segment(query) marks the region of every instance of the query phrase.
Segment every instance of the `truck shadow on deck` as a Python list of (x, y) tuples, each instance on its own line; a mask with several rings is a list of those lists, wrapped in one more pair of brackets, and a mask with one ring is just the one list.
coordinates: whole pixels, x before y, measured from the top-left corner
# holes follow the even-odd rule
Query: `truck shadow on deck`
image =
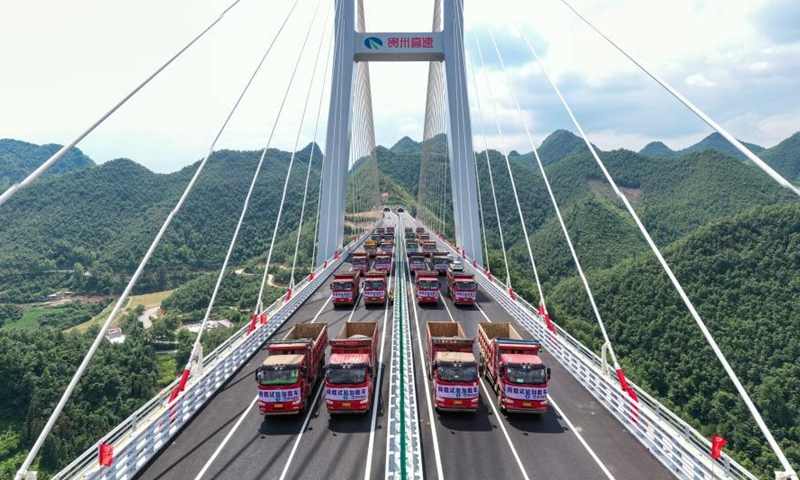
[(435, 414), (443, 427), (449, 430), (467, 432), (490, 431), (498, 427), (492, 424), (500, 420), (492, 419), (493, 413), (482, 399), (476, 412), (438, 411)]
[(508, 412), (504, 414), (509, 425), (517, 430), (522, 432), (526, 436), (530, 433), (561, 434), (569, 432), (569, 428), (561, 424), (561, 418), (551, 406), (546, 413), (542, 415), (532, 414), (524, 414)]

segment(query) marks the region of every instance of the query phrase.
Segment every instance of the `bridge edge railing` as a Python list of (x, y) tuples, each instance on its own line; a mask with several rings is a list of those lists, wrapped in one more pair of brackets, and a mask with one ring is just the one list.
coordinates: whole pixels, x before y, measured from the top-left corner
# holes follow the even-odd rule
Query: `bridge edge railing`
[[(267, 323), (258, 326), (251, 334), (247, 335), (249, 325), (245, 325), (204, 358), (202, 375), (188, 383), (183, 393), (172, 403), (167, 402), (180, 380), (175, 380), (53, 477), (53, 480), (81, 478), (92, 479), (130, 478), (150, 461), (168, 442), (205, 404), (222, 385), (242, 367), (260, 348), (267, 339), (284, 324), (299, 307), (308, 299), (347, 258), (348, 254), (369, 237), (374, 226), (343, 248), (340, 253), (328, 259), (327, 268), (317, 268), (314, 272), (314, 280), (307, 276), (293, 287), (293, 296), (284, 302), (284, 295), (262, 311), (269, 317)], [(99, 466), (99, 449), (101, 444), (111, 444), (114, 449), (114, 460), (111, 466), (103, 467)]]
[(724, 479), (758, 480), (755, 476), (725, 453), (717, 460), (710, 458), (711, 443), (693, 427), (633, 382), (627, 381), (639, 396), (639, 402), (635, 402), (623, 391), (611, 366), (607, 365), (604, 373), (602, 359), (593, 351), (582, 344), (554, 322), (556, 334), (547, 329), (545, 320), (532, 305), (517, 295), (512, 300), (508, 287), (494, 277), (490, 279), (482, 270), (473, 266), (470, 257), (437, 233), (440, 240), (452, 254), (462, 258), (465, 268), (473, 274), (481, 287), (532, 335), (542, 341), (545, 348), (563, 366), (619, 421), (626, 426), (649, 451), (678, 478), (693, 479), (717, 478)]

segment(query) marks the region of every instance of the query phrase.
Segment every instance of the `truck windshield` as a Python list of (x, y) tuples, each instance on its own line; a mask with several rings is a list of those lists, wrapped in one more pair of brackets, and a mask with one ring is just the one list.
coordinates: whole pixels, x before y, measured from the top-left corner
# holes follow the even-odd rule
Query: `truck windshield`
[(365, 281), (364, 284), (364, 289), (367, 290), (381, 290), (385, 288), (385, 285), (383, 281)]
[(297, 367), (291, 368), (293, 367), (277, 369), (266, 367), (261, 367), (259, 374), (259, 383), (262, 385), (286, 385), (293, 384), (298, 382), (298, 373), (299, 371)]
[(333, 282), (331, 285), (331, 289), (335, 291), (348, 291), (352, 289), (352, 285), (351, 282)]
[(423, 280), (425, 281), (420, 281), (417, 283), (418, 289), (423, 290), (438, 290), (440, 286), (438, 281), (434, 280)]
[(537, 366), (533, 367), (529, 366), (513, 365), (508, 365), (506, 369), (506, 378), (509, 382), (517, 384), (543, 384), (547, 382), (546, 369), (542, 366)]
[(477, 289), (477, 286), (475, 282), (469, 281), (471, 282), (456, 282), (455, 286), (456, 290), (467, 291), (472, 291)]
[(434, 263), (438, 265), (443, 264), (448, 264), (449, 262), (447, 258), (441, 258), (435, 257), (434, 259)]
[(440, 380), (454, 382), (472, 382), (477, 381), (478, 377), (477, 369), (475, 365), (441, 364), (438, 369), (438, 376)]
[(334, 366), (330, 366), (328, 372), (327, 381), (332, 384), (356, 384), (366, 382), (366, 368), (363, 366), (345, 369)]

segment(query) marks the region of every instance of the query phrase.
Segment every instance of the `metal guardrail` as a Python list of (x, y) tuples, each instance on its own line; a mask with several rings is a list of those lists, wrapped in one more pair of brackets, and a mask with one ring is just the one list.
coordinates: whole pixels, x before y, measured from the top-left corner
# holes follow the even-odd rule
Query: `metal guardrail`
[[(517, 295), (515, 300), (510, 297), (508, 287), (494, 277), (490, 280), (483, 270), (473, 267), (470, 257), (464, 256), (464, 268), (474, 275), (478, 284), (533, 336), (543, 342), (545, 349), (563, 366), (663, 464), (678, 478), (695, 480), (706, 479), (741, 479), (754, 480), (758, 478), (725, 454), (718, 461), (710, 458), (711, 444), (709, 440), (634, 383), (628, 380), (629, 385), (636, 391), (640, 402), (635, 402), (621, 388), (613, 368), (607, 365), (604, 372), (601, 358), (552, 321), (557, 333), (548, 330), (544, 319), (533, 306)], [(462, 256), (457, 248), (440, 236), (440, 240), (453, 255)]]
[[(243, 327), (203, 359), (203, 376), (190, 380), (182, 394), (170, 405), (169, 399), (179, 380), (174, 381), (55, 476), (54, 479), (130, 479), (155, 456), (169, 441), (205, 404), (228, 379), (258, 351), (261, 347), (326, 280), (345, 260), (350, 252), (371, 234), (372, 228), (345, 247), (338, 258), (328, 259), (328, 267), (316, 269), (314, 281), (307, 277), (294, 287), (291, 299), (285, 302), (280, 299), (261, 312), (268, 315), (268, 322), (257, 327), (251, 334), (247, 336), (248, 324)], [(99, 462), (99, 444), (111, 444), (114, 448), (114, 463), (108, 467), (100, 467)]]
[(402, 230), (397, 228), (400, 232), (396, 235), (398, 239), (395, 258), (395, 299), (393, 317), (389, 396), (389, 406), (385, 478), (390, 479), (422, 479), (424, 475), (419, 429), (419, 421), (416, 398), (416, 390), (407, 296), (405, 290), (405, 262), (400, 253), (403, 247)]

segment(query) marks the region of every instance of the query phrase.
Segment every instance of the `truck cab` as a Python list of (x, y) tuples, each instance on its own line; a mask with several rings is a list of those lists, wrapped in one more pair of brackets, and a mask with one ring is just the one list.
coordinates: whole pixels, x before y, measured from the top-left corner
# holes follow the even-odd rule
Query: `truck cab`
[(449, 268), (450, 262), (447, 256), (447, 253), (442, 252), (438, 252), (433, 254), (432, 261), (432, 265), (433, 269), (437, 274), (442, 275), (446, 274)]
[(374, 268), (377, 271), (390, 272), (392, 268), (392, 258), (390, 254), (378, 254), (375, 259)]
[(473, 274), (465, 273), (462, 268), (461, 271), (447, 270), (447, 293), (455, 305), (475, 305), (477, 298), (477, 292), (478, 286)]
[(418, 304), (427, 303), (439, 303), (440, 283), (438, 279), (438, 274), (434, 272), (421, 271), (417, 271), (415, 281), (416, 297)]
[(305, 410), (312, 391), (324, 366), (324, 355), (327, 342), (327, 324), (323, 323), (295, 324), (281, 340), (272, 341), (267, 344), (268, 356), (255, 373), (257, 383), (259, 410), (263, 415), (274, 415), (297, 414)]
[(368, 269), (368, 260), (366, 252), (355, 252), (351, 254), (351, 270), (357, 272), (362, 276)]
[(359, 295), (359, 272), (346, 272), (344, 273), (338, 273), (334, 274), (334, 279), (330, 286), (332, 293), (332, 299), (334, 306), (343, 305), (354, 305)]
[(547, 389), (550, 376), (550, 369), (546, 367), (538, 355), (520, 354), (501, 354), (499, 370), (502, 397), (501, 401), (503, 410), (515, 412), (545, 413), (547, 409)]
[(330, 413), (366, 413), (370, 407), (370, 402), (374, 393), (374, 386), (376, 370), (378, 334), (378, 322), (346, 322), (336, 339), (329, 339), (331, 353), (325, 380), (326, 407)]
[(420, 253), (409, 253), (409, 270), (413, 272), (427, 270), (428, 266), (428, 261), (424, 254)]
[(415, 239), (411, 239), (413, 240), (407, 240), (406, 245), (406, 250), (409, 254), (414, 253), (418, 253), (419, 251), (419, 245), (417, 240)]
[(362, 294), (365, 304), (384, 304), (387, 298), (387, 289), (386, 272), (371, 272), (366, 275), (363, 284), (363, 290)]
[(428, 373), (431, 380), (435, 405), (438, 410), (476, 411), (479, 403), (479, 376), (480, 370), (473, 351), (474, 339), (466, 337), (461, 324), (457, 322), (428, 322), (426, 326), (428, 339)]
[(268, 414), (287, 413), (300, 410), (302, 400), (301, 369), (304, 359), (304, 355), (296, 354), (275, 354), (267, 357), (256, 373), (256, 378), (258, 382), (259, 409), (262, 414)]
[(380, 236), (378, 240), (371, 240), (365, 241), (364, 246), (364, 250), (366, 254), (370, 257), (374, 257), (377, 253), (378, 249), (378, 243), (380, 240)]

